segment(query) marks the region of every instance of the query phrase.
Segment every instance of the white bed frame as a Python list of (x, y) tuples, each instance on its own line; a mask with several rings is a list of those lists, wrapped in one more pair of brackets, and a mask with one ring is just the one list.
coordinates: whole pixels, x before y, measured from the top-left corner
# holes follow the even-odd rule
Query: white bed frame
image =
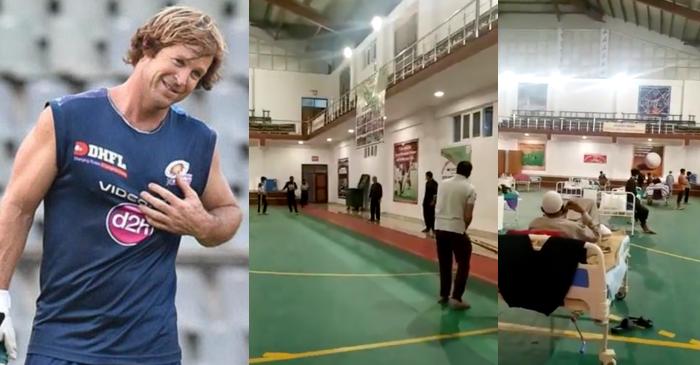
[[(611, 299), (608, 298), (607, 291), (607, 286), (605, 277), (606, 271), (604, 254), (598, 244), (586, 242), (584, 246), (587, 251), (587, 257), (597, 256), (597, 264), (579, 264), (579, 269), (587, 270), (589, 286), (585, 288), (577, 286), (572, 286), (565, 297), (564, 304), (564, 308), (568, 310), (572, 313), (572, 320), (575, 324), (578, 318), (584, 313), (588, 313), (595, 323), (603, 327), (603, 337), (599, 354), (599, 361), (605, 365), (616, 365), (615, 350), (608, 348), (609, 319)], [(628, 288), (627, 279), (627, 275), (625, 275), (623, 284), (619, 292), (615, 294), (615, 297), (620, 299), (625, 297)], [(624, 259), (627, 260), (627, 254), (622, 252)], [(620, 246), (620, 250), (625, 249)]]
[(584, 186), (575, 185), (570, 181), (558, 181), (556, 184), (556, 191), (561, 195), (563, 199), (570, 199), (579, 198), (583, 197), (584, 193)]
[[(630, 192), (625, 192), (624, 189), (622, 191), (618, 190), (609, 191), (598, 191), (598, 214), (601, 216), (613, 217), (614, 216), (625, 217), (630, 219), (632, 228), (631, 229), (631, 235), (634, 235), (635, 223), (635, 201), (636, 197)], [(602, 202), (604, 194), (615, 196), (624, 196), (625, 201), (624, 210), (613, 209), (606, 207), (602, 207)], [(633, 201), (631, 209), (627, 209), (627, 202), (628, 196), (632, 196)]]

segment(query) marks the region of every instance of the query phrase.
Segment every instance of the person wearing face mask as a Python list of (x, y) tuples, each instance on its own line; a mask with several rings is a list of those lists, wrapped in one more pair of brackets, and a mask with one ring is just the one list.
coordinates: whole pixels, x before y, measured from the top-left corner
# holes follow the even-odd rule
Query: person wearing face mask
[[(231, 239), (241, 223), (241, 210), (221, 170), (215, 134), (206, 124), (172, 106), (186, 98), (197, 88), (210, 90), (220, 77), (220, 70), (226, 46), (217, 25), (211, 17), (194, 8), (178, 6), (165, 8), (151, 18), (133, 34), (125, 60), (134, 70), (125, 82), (115, 87), (93, 90), (48, 101), (35, 126), (23, 142), (14, 161), (15, 167), (0, 205), (0, 312), (5, 318), (0, 331), (6, 345), (12, 334), (9, 284), (25, 245), (35, 210), (43, 199), (45, 208), (44, 245), (40, 276), (40, 294), (36, 302), (36, 313), (27, 352), (26, 365), (111, 364), (180, 364), (175, 297), (176, 282), (175, 263), (181, 236), (192, 235), (203, 247), (215, 247)], [(11, 358), (16, 357), (16, 347), (10, 346), (8, 352)]]

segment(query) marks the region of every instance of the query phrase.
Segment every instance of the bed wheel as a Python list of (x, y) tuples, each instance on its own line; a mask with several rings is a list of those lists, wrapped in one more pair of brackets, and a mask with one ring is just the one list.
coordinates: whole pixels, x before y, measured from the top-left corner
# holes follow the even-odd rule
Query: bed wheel
[(613, 360), (609, 360), (609, 361), (602, 364), (606, 365), (616, 365), (616, 361), (615, 359), (611, 359)]
[(622, 289), (615, 294), (615, 299), (618, 300), (622, 300), (626, 297), (627, 293), (626, 290)]

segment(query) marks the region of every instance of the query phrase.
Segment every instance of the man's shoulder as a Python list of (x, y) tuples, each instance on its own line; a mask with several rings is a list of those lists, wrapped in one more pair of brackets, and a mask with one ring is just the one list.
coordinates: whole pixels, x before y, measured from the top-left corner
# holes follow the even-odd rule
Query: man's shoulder
[(189, 129), (196, 132), (200, 132), (208, 135), (213, 134), (217, 133), (212, 129), (203, 121), (189, 114), (183, 109), (175, 104), (171, 109), (179, 126)]
[(94, 103), (99, 100), (103, 99), (106, 95), (106, 89), (95, 89), (91, 90), (88, 90), (80, 93), (74, 94), (65, 95), (52, 100), (47, 100), (47, 103), (54, 101), (59, 107), (63, 107), (81, 105), (88, 105)]

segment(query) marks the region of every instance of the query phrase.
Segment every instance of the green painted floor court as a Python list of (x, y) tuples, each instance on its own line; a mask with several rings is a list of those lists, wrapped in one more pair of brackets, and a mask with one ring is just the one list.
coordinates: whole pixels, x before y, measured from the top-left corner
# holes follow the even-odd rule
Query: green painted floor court
[(250, 245), (250, 364), (267, 363), (316, 365), (398, 364), (409, 365), (473, 364), (498, 364), (497, 289), (493, 286), (470, 277), (465, 298), (473, 305), (470, 310), (462, 312), (444, 309), (436, 302), (438, 291), (437, 264), (408, 254), (343, 228), (309, 216), (289, 214), (286, 209), (272, 208), (267, 216), (251, 214)]
[[(651, 208), (648, 223), (657, 235), (642, 234), (639, 225), (635, 228), (635, 235), (631, 237), (631, 253), (629, 275), (629, 292), (625, 300), (613, 302), (610, 313), (620, 317), (641, 315), (654, 321), (654, 328), (645, 330), (633, 330), (611, 341), (609, 346), (617, 352), (617, 364), (657, 365), (662, 364), (700, 364), (700, 285), (700, 245), (698, 223), (700, 216), (700, 199), (691, 197), (690, 203), (685, 210), (675, 210), (675, 199), (667, 206), (656, 202)], [(525, 310), (508, 308), (504, 302), (499, 301), (499, 325), (503, 329), (499, 333), (499, 363), (508, 365), (539, 364), (565, 364), (592, 365), (597, 364), (598, 341), (588, 341), (586, 352), (582, 355), (578, 353), (580, 342), (566, 311), (559, 310), (554, 317), (549, 317)], [(532, 219), (540, 214), (539, 208), (542, 195), (546, 189), (541, 192), (522, 192), (519, 205), (517, 225), (512, 212), (506, 212), (505, 219), (506, 228), (518, 227), (525, 228)], [(585, 317), (579, 324), (583, 332), (599, 335), (602, 330)], [(630, 228), (629, 221), (614, 219), (613, 226)], [(505, 274), (502, 267), (499, 275)]]

